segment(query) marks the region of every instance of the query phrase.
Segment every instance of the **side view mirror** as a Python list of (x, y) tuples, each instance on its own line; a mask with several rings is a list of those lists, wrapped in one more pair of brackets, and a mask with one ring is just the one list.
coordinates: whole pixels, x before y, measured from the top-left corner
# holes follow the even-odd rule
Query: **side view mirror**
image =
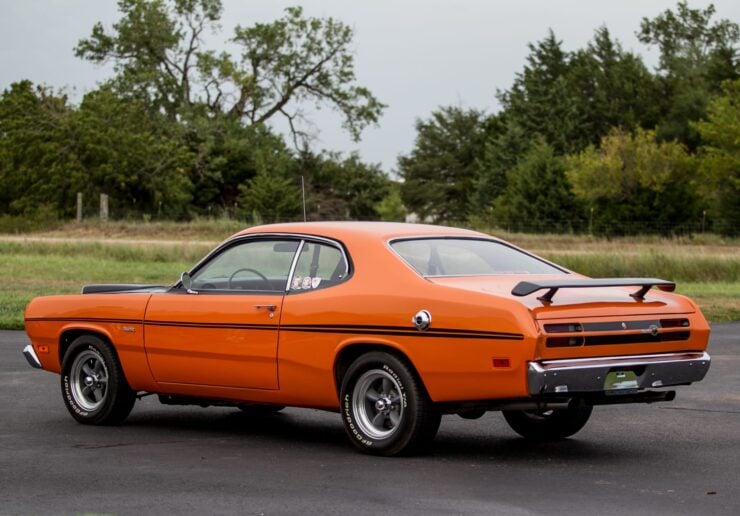
[(197, 294), (197, 291), (192, 290), (192, 279), (188, 272), (182, 272), (180, 279), (182, 285), (185, 289), (188, 294)]

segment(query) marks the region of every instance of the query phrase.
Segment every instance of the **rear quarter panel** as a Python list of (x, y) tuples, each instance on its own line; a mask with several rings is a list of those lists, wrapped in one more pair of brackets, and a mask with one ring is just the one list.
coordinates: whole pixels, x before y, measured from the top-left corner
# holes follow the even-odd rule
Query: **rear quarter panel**
[[(418, 372), (432, 399), (438, 402), (526, 396), (526, 362), (533, 356), (536, 345), (536, 326), (528, 310), (516, 301), (497, 298), (488, 294), (467, 291), (434, 284), (412, 271), (381, 241), (367, 241), (347, 247), (355, 264), (354, 274), (346, 283), (325, 289), (289, 293), (284, 300), (278, 351), (280, 387), (287, 403), (337, 408), (338, 400), (333, 370), (336, 357), (349, 345), (374, 344), (390, 347), (406, 355)], [(427, 331), (416, 330), (411, 318), (422, 308), (432, 313), (432, 324)], [(510, 368), (493, 368), (493, 358), (509, 358)], [(472, 330), (486, 335), (467, 336), (457, 333)]]

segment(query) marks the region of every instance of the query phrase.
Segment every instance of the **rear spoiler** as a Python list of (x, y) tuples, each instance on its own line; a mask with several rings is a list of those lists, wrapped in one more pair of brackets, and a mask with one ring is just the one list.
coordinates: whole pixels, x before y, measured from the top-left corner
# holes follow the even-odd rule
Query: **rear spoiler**
[(643, 300), (645, 295), (653, 286), (657, 286), (661, 291), (673, 292), (675, 288), (675, 282), (654, 278), (594, 278), (590, 279), (570, 279), (556, 280), (524, 281), (520, 282), (512, 289), (511, 293), (516, 296), (525, 296), (544, 289), (549, 291), (536, 299), (549, 304), (559, 288), (586, 288), (632, 286), (638, 286), (642, 288), (629, 295), (636, 299)]
[(155, 285), (129, 284), (90, 284), (82, 287), (81, 294), (107, 293), (142, 292), (146, 292), (166, 290), (167, 286)]

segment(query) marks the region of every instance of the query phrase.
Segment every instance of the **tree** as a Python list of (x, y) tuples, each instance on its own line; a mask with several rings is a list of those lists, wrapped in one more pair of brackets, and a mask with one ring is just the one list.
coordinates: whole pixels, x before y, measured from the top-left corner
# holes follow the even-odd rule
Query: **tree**
[(56, 95), (47, 88), (35, 87), (29, 80), (14, 83), (0, 96), (0, 214), (32, 216), (39, 206), (49, 206), (60, 215), (66, 205), (73, 206), (73, 192), (84, 183), (79, 174), (79, 164), (68, 150), (67, 135), (72, 132), (71, 123), (72, 110), (65, 96)]
[(249, 27), (237, 26), (232, 41), (239, 49), (239, 56), (205, 49), (203, 37), (206, 32), (216, 30), (222, 13), (221, 0), (119, 0), (120, 19), (109, 32), (99, 23), (95, 25), (89, 38), (80, 41), (75, 50), (77, 56), (98, 63), (113, 61), (117, 75), (112, 82), (120, 94), (148, 101), (154, 109), (163, 111), (172, 119), (188, 119), (194, 114), (233, 117), (248, 125), (264, 124), (277, 115), (286, 117), (296, 141), (308, 136), (298, 123), (304, 118), (300, 106), (307, 102), (330, 106), (344, 115), (344, 126), (356, 140), (364, 127), (377, 122), (384, 107), (367, 89), (356, 84), (353, 56), (351, 52), (352, 29), (335, 19), (304, 17), (300, 7), (287, 8), (283, 17), (271, 23), (259, 23)]
[(476, 161), (483, 147), (483, 127), (484, 115), (478, 110), (466, 110), (456, 107), (444, 107), (432, 113), (429, 120), (417, 120), (416, 125), (417, 134), (414, 147), (409, 155), (398, 157), (399, 172), (404, 181), (401, 188), (402, 200), (409, 210), (416, 213), (422, 220), (430, 219), (435, 222), (446, 223), (458, 222), (466, 220), (470, 197), (478, 174)]
[(663, 82), (664, 94), (669, 102), (657, 132), (659, 139), (664, 140), (676, 139), (694, 150), (700, 143), (700, 137), (692, 123), (702, 118), (706, 112), (707, 99), (713, 94), (719, 92), (722, 81), (740, 78), (740, 63), (737, 46), (740, 36), (740, 29), (737, 23), (724, 19), (712, 22), (716, 9), (711, 4), (704, 9), (691, 9), (685, 0), (679, 2), (675, 11), (667, 10), (652, 19), (643, 18), (637, 35), (641, 42), (650, 45), (657, 45), (660, 51), (660, 62), (658, 68)]
[(300, 181), (300, 175), (304, 177), (306, 188), (307, 217), (311, 220), (374, 220), (378, 218), (377, 204), (387, 195), (390, 181), (378, 165), (369, 165), (362, 162), (355, 152), (346, 158), (337, 153), (313, 153), (307, 150), (301, 153), (296, 163), (295, 177)]
[(26, 81), (12, 85), (0, 101), (0, 147), (7, 158), (0, 166), (0, 189), (7, 197), (5, 205), (12, 214), (27, 214), (40, 205), (52, 206), (61, 217), (74, 215), (76, 192), (82, 192), (86, 199), (96, 199), (100, 193), (110, 194), (113, 207), (119, 214), (144, 213), (174, 218), (186, 216), (191, 189), (186, 167), (191, 157), (189, 151), (169, 131), (172, 127), (162, 123), (161, 116), (150, 112), (139, 102), (122, 99), (109, 89), (103, 88), (87, 94), (78, 109), (68, 105), (67, 99)]
[(119, 216), (144, 213), (150, 216), (181, 219), (188, 217), (188, 206), (192, 198), (192, 185), (188, 172), (188, 167), (193, 158), (191, 151), (177, 135), (178, 127), (168, 123), (161, 114), (150, 112), (143, 103), (130, 99), (122, 99), (113, 90), (104, 87), (87, 94), (73, 116), (74, 132), (68, 143), (80, 166), (80, 173), (85, 179), (82, 190), (89, 198), (96, 198), (101, 193), (107, 193), (111, 198), (112, 208), (117, 210)]
[(736, 235), (740, 233), (740, 79), (723, 83), (723, 94), (710, 101), (707, 111), (707, 119), (694, 124), (706, 144), (700, 150), (700, 170), (704, 179), (703, 186), (710, 201), (710, 209), (714, 222), (714, 227), (723, 234)]
[(578, 117), (584, 134), (580, 141), (589, 144), (597, 144), (614, 126), (630, 131), (640, 127), (647, 129), (654, 128), (659, 119), (662, 100), (659, 85), (644, 64), (639, 56), (623, 50), (620, 43), (612, 38), (607, 28), (603, 26), (595, 31), (594, 37), (585, 48), (574, 52), (569, 62), (568, 82), (570, 94), (576, 98)]
[(638, 129), (635, 135), (616, 129), (602, 139), (600, 147), (590, 146), (583, 152), (570, 156), (567, 161), (567, 176), (573, 186), (573, 191), (582, 204), (593, 213), (593, 232), (608, 234), (623, 234), (653, 232), (666, 234), (691, 228), (698, 217), (700, 205), (696, 182), (696, 163), (683, 146), (674, 142), (656, 142), (654, 132)]
[(583, 131), (578, 106), (578, 100), (574, 97), (568, 78), (570, 70), (569, 54), (562, 49), (562, 41), (558, 40), (551, 29), (547, 37), (538, 43), (529, 45), (530, 53), (523, 71), (517, 74), (511, 89), (497, 93), (505, 115), (506, 123), (518, 126), (522, 134), (529, 135), (530, 141), (539, 135), (560, 155), (582, 148), (588, 143), (590, 136)]
[(565, 175), (565, 160), (555, 155), (554, 149), (542, 139), (534, 143), (530, 149), (507, 175), (507, 185), (503, 194), (496, 200), (493, 211), (497, 226), (516, 231), (553, 232), (571, 231), (580, 225), (582, 218)]

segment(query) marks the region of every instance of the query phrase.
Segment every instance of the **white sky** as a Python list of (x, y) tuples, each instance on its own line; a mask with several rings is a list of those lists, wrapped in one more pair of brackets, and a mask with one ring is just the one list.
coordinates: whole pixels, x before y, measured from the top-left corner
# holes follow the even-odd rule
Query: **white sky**
[[(358, 83), (367, 87), (388, 107), (378, 127), (367, 129), (357, 145), (341, 130), (339, 117), (326, 108), (312, 115), (318, 135), (315, 148), (347, 152), (357, 149), (365, 162), (380, 163), (387, 172), (395, 170), (397, 157), (410, 151), (415, 138), (414, 123), (417, 118), (425, 118), (439, 106), (453, 105), (496, 111), (495, 91), (510, 87), (516, 72), (523, 68), (528, 42), (540, 41), (551, 27), (567, 50), (581, 48), (591, 39), (596, 28), (604, 23), (626, 49), (642, 54), (650, 67), (656, 63), (656, 54), (640, 44), (634, 35), (643, 16), (652, 17), (677, 3), (673, 0), (518, 0), (514, 1), (474, 0), (297, 0), (290, 2), (279, 0), (224, 0), (223, 32), (213, 43), (230, 36), (235, 25), (246, 25), (279, 17), (286, 6), (302, 5), (306, 15), (337, 18), (355, 29), (354, 47)], [(101, 20), (108, 28), (118, 17), (116, 3), (112, 0), (0, 0), (0, 91), (22, 78), (64, 89), (76, 100), (111, 74), (111, 68), (102, 68), (75, 58), (72, 50), (79, 39), (88, 36), (94, 23)], [(740, 22), (740, 3), (736, 0), (714, 0), (718, 17)], [(694, 0), (689, 3), (692, 8), (704, 7), (711, 2)]]

